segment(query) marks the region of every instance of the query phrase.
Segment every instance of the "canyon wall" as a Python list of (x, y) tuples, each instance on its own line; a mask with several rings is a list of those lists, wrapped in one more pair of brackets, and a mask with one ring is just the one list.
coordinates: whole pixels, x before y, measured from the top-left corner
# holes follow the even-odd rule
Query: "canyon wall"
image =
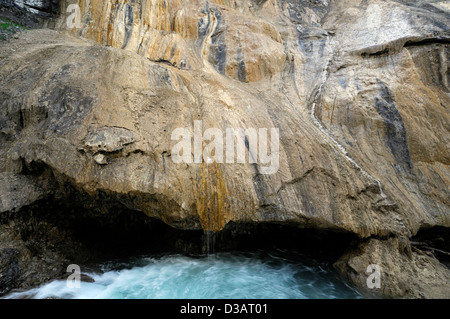
[[(174, 228), (220, 232), (228, 223), (287, 223), (302, 228), (324, 229), (354, 234), (363, 241), (359, 253), (344, 255), (336, 267), (355, 284), (364, 287), (365, 263), (354, 263), (355, 258), (366, 258), (398, 274), (408, 261), (416, 260), (419, 252), (411, 248), (410, 239), (423, 229), (450, 226), (450, 165), (449, 25), (449, 5), (443, 1), (346, 1), (238, 0), (234, 1), (126, 0), (104, 1), (60, 1), (60, 16), (47, 24), (55, 29), (33, 30), (0, 48), (0, 180), (0, 214), (18, 211), (40, 200), (65, 196), (69, 188), (95, 199), (104, 198), (163, 221)], [(218, 163), (219, 153), (210, 153), (212, 159), (196, 163), (175, 163), (172, 151), (178, 142), (171, 133), (183, 127), (194, 137), (196, 121), (201, 121), (201, 133), (212, 127), (226, 133), (227, 128), (260, 129), (279, 129), (278, 166), (274, 174), (263, 174), (267, 165), (246, 141), (248, 158), (256, 157), (256, 163)], [(400, 290), (392, 280), (383, 287), (384, 295), (414, 297), (449, 296), (449, 273), (447, 268), (428, 255), (420, 256), (438, 279), (432, 292), (424, 288), (426, 279), (409, 284)], [(67, 30), (69, 4), (78, 4), (80, 23)], [(403, 258), (383, 258), (376, 252), (383, 246), (388, 257), (399, 253)], [(411, 273), (418, 269), (411, 261)], [(0, 248), (9, 246), (5, 239)], [(392, 244), (392, 238), (403, 244)], [(202, 151), (209, 141), (203, 141)]]

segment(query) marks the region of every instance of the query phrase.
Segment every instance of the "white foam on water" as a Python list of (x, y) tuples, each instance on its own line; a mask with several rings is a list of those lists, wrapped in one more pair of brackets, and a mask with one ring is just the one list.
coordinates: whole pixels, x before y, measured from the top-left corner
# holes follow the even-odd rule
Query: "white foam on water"
[(360, 298), (359, 294), (339, 280), (334, 272), (326, 269), (321, 265), (306, 265), (300, 262), (268, 255), (264, 257), (246, 254), (221, 253), (205, 258), (197, 258), (178, 255), (173, 255), (157, 258), (146, 257), (133, 262), (120, 269), (111, 269), (111, 264), (106, 266), (103, 274), (88, 274), (96, 281), (92, 283), (82, 282), (79, 289), (69, 288), (64, 280), (53, 281), (39, 288), (24, 292), (10, 294), (5, 298), (34, 298), (38, 299), (53, 298), (78, 299), (313, 299)]

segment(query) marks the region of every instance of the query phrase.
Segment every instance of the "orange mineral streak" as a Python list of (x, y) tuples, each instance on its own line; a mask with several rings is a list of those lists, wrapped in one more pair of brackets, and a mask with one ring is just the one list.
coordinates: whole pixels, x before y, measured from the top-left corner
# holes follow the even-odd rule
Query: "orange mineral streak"
[(220, 164), (216, 163), (208, 164), (203, 162), (198, 178), (199, 180), (195, 189), (195, 193), (197, 200), (197, 209), (203, 230), (205, 231), (218, 232), (223, 229), (231, 218), (227, 202), (228, 194), (226, 184), (223, 177)]
[[(245, 82), (256, 82), (266, 78), (270, 78), (281, 72), (285, 66), (286, 56), (281, 35), (273, 25), (261, 17), (248, 21), (248, 6), (229, 0), (222, 1), (218, 0), (205, 2), (194, 0), (190, 1), (172, 0), (145, 0), (139, 1), (119, 0), (96, 1), (92, 0), (79, 0), (82, 28), (73, 32), (104, 45), (133, 52), (156, 62), (165, 61), (176, 67), (187, 70), (200, 70), (210, 63), (210, 56), (202, 56), (202, 48), (213, 46), (210, 37), (223, 32), (224, 37), (221, 49), (227, 51), (224, 59), (226, 76)], [(220, 22), (214, 14), (220, 10), (222, 18)], [(208, 30), (199, 33), (199, 25)]]

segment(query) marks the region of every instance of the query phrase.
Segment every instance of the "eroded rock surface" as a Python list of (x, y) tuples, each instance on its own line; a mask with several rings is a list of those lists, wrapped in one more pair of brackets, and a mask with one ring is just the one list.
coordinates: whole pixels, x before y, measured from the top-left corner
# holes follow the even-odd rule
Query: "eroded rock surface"
[(60, 0), (0, 0), (0, 14), (6, 17), (13, 18), (16, 22), (28, 27), (35, 27), (47, 23), (51, 20), (58, 17), (60, 13)]
[[(448, 298), (449, 294), (448, 284), (450, 280), (450, 274), (447, 268), (434, 258), (415, 248), (410, 246), (409, 242), (403, 241), (396, 238), (391, 238), (387, 240), (370, 239), (367, 243), (361, 244), (358, 249), (342, 257), (335, 265), (352, 283), (359, 287), (365, 288), (367, 294), (372, 294), (375, 292), (368, 288), (368, 275), (372, 274), (372, 270), (368, 272), (369, 265), (378, 265), (380, 272), (380, 289), (385, 296), (408, 296), (414, 298), (433, 298), (437, 299)], [(373, 283), (375, 286), (375, 278)]]
[[(354, 234), (382, 246), (387, 257), (379, 262), (390, 270), (388, 259), (397, 256), (393, 277), (411, 255), (390, 245), (389, 237), (406, 242), (423, 227), (450, 226), (450, 206), (448, 189), (450, 182), (450, 135), (448, 58), (450, 33), (449, 7), (443, 1), (292, 1), (284, 0), (196, 1), (160, 0), (126, 1), (80, 1), (81, 28), (65, 32), (67, 13), (56, 22), (57, 30), (32, 30), (0, 47), (0, 170), (4, 179), (13, 177), (30, 186), (29, 179), (40, 179), (42, 172), (51, 172), (52, 183), (39, 182), (37, 189), (31, 186), (17, 200), (10, 186), (1, 186), (2, 211), (17, 211), (39, 199), (51, 197), (56, 185), (67, 185), (94, 198), (107, 198), (133, 211), (139, 211), (179, 229), (219, 231), (229, 223), (265, 222), (294, 224), (301, 228), (316, 228)], [(190, 164), (174, 162), (172, 132), (184, 127), (193, 135), (195, 121), (202, 121), (202, 132), (213, 127), (225, 132), (227, 128), (278, 128), (280, 133), (279, 168), (275, 174), (261, 174), (262, 163), (230, 164), (204, 161)], [(431, 297), (437, 295), (426, 290), (388, 288), (383, 293), (396, 297)], [(431, 266), (439, 280), (448, 281), (448, 268)], [(338, 267), (346, 274), (352, 263), (350, 258), (346, 266)], [(65, 13), (69, 2), (61, 1), (61, 12)], [(364, 286), (359, 274), (351, 282)], [(438, 292), (448, 296), (448, 284)], [(429, 279), (416, 281), (421, 288)], [(412, 262), (410, 270), (417, 269), (418, 262)], [(399, 275), (396, 280), (403, 282), (406, 278)]]

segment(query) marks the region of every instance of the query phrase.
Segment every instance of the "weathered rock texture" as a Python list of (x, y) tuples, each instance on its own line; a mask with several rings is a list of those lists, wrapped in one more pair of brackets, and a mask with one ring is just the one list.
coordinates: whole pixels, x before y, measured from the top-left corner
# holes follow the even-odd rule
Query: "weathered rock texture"
[[(2, 179), (0, 213), (19, 211), (39, 199), (52, 197), (54, 189), (67, 184), (94, 199), (104, 197), (181, 229), (220, 231), (230, 222), (290, 223), (302, 228), (326, 229), (355, 234), (363, 240), (373, 238), (359, 248), (370, 251), (383, 246), (385, 257), (380, 263), (395, 257), (391, 274), (403, 282), (407, 278), (395, 275), (413, 258), (409, 269), (417, 270), (417, 256), (398, 249), (389, 238), (406, 242), (421, 229), (437, 226), (450, 227), (450, 155), (449, 74), (448, 69), (450, 12), (447, 2), (437, 1), (314, 1), (266, 0), (212, 1), (146, 0), (80, 1), (81, 28), (65, 32), (46, 30), (31, 31), (0, 48), (0, 170)], [(174, 164), (171, 151), (176, 142), (170, 139), (175, 128), (187, 128), (192, 134), (195, 120), (202, 120), (204, 130), (211, 128), (280, 128), (279, 171), (274, 175), (261, 174), (262, 164)], [(397, 297), (450, 297), (448, 269), (438, 266), (433, 259), (430, 264), (436, 280), (446, 285), (435, 290), (397, 289), (392, 281), (382, 290), (385, 295)], [(64, 14), (70, 1), (60, 1), (61, 18), (55, 23), (59, 30), (66, 28), (68, 14)], [(345, 274), (351, 269), (361, 271), (349, 257), (343, 257), (339, 267)], [(357, 285), (364, 285), (358, 276), (346, 276)], [(426, 285), (427, 277), (420, 277), (416, 285)], [(11, 265), (15, 255), (9, 251), (6, 256)], [(40, 175), (44, 173), (53, 176), (50, 183)], [(2, 241), (0, 247), (8, 248), (8, 242)]]
[(1, 0), (0, 5), (5, 7), (21, 9), (23, 12), (43, 16), (48, 16), (55, 15), (59, 13), (59, 0)]
[(60, 0), (0, 0), (0, 14), (6, 17), (13, 18), (16, 22), (29, 27), (35, 27), (49, 22), (49, 19), (55, 19), (59, 16), (60, 10)]
[(380, 290), (386, 295), (395, 296), (409, 296), (415, 298), (445, 298), (448, 294), (448, 284), (450, 280), (450, 273), (447, 268), (434, 258), (430, 258), (430, 256), (417, 249), (411, 249), (408, 242), (403, 241), (396, 238), (390, 238), (384, 241), (380, 241), (375, 239), (371, 239), (366, 243), (360, 245), (359, 249), (351, 252), (343, 256), (335, 265), (348, 279), (359, 287), (365, 288), (367, 294), (374, 293), (367, 286), (368, 273), (366, 273), (368, 265), (378, 265), (380, 269), (381, 286)]

